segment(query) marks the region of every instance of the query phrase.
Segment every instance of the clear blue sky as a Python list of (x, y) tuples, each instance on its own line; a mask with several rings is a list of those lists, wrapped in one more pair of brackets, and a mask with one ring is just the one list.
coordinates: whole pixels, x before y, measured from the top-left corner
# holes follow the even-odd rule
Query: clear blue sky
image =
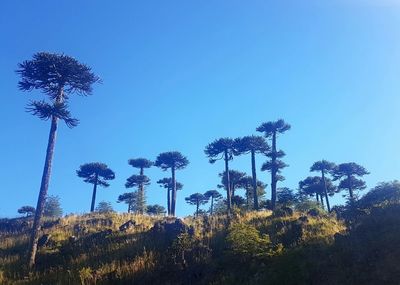
[[(378, 182), (399, 179), (400, 102), (400, 4), (390, 0), (290, 1), (12, 1), (0, 2), (0, 92), (3, 100), (0, 113), (1, 128), (0, 153), (1, 161), (0, 216), (14, 216), (21, 205), (36, 205), (50, 122), (44, 122), (23, 111), (28, 100), (44, 98), (39, 92), (23, 93), (17, 89), (18, 78), (14, 71), (19, 63), (39, 51), (64, 52), (91, 66), (103, 80), (103, 84), (95, 86), (93, 96), (86, 98), (75, 96), (70, 99), (71, 112), (82, 121), (77, 128), (71, 130), (62, 125), (59, 130), (49, 195), (59, 195), (65, 213), (89, 211), (92, 186), (84, 183), (74, 173), (81, 163), (96, 161), (106, 162), (115, 172), (117, 177), (108, 189), (99, 189), (97, 201), (111, 201), (117, 210), (124, 211), (126, 206), (114, 202), (123, 191), (126, 178), (136, 172), (127, 163), (128, 158), (143, 157), (153, 159), (161, 152), (178, 149), (191, 160), (188, 168), (177, 173), (177, 179), (185, 185), (184, 190), (178, 193), (177, 215), (193, 213), (193, 207), (185, 204), (184, 197), (194, 192), (202, 192), (216, 187), (219, 182), (218, 173), (223, 170), (223, 162), (210, 165), (203, 152), (206, 144), (219, 137), (237, 137), (256, 133), (255, 129), (261, 122), (283, 118), (292, 125), (292, 130), (279, 138), (278, 146), (288, 154), (285, 160), (290, 166), (283, 173), (287, 179), (279, 185), (296, 188), (298, 181), (309, 175), (309, 167), (315, 161), (324, 158), (338, 163), (353, 161), (365, 166), (371, 173), (366, 179), (369, 188)], [(165, 205), (165, 191), (154, 182), (170, 174), (152, 167), (147, 173), (153, 183), (147, 188), (148, 202)], [(239, 157), (232, 162), (232, 168), (250, 173), (250, 157)], [(259, 178), (269, 184), (269, 174), (259, 172)], [(334, 200), (341, 203), (340, 193)], [(260, 166), (264, 157), (257, 157)]]

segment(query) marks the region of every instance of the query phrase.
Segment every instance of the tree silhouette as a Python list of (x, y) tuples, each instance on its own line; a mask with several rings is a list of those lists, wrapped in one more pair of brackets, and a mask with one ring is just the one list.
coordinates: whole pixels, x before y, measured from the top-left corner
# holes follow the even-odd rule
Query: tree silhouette
[(335, 164), (331, 162), (324, 160), (323, 160), (315, 162), (311, 167), (309, 171), (314, 172), (316, 171), (321, 172), (322, 183), (323, 181), (324, 194), (327, 206), (328, 212), (332, 211), (331, 210), (328, 196), (328, 192), (326, 180), (325, 175), (333, 170), (335, 166)]
[(97, 190), (97, 186), (109, 187), (109, 183), (107, 181), (115, 179), (115, 174), (106, 164), (98, 162), (94, 162), (92, 163), (88, 163), (81, 165), (79, 170), (76, 171), (78, 176), (79, 177), (84, 179), (84, 182), (89, 183), (94, 185), (93, 189), (90, 212), (93, 212), (95, 208), (95, 203)]
[(127, 180), (126, 184), (125, 182), (125, 187), (128, 188), (135, 188), (137, 187), (138, 189), (136, 193), (135, 207), (135, 211), (140, 214), (144, 213), (146, 209), (146, 204), (144, 192), (144, 186), (146, 186), (150, 184), (150, 180), (147, 176), (143, 175), (131, 175)]
[(129, 193), (124, 193), (120, 195), (119, 196), (117, 202), (118, 203), (126, 203), (128, 206), (128, 213), (130, 213), (135, 207), (137, 199), (137, 193), (135, 192), (127, 192)]
[[(153, 162), (147, 159), (143, 158), (139, 158), (135, 159), (129, 159), (128, 164), (135, 168), (137, 168), (140, 170), (139, 173), (142, 176), (144, 176), (144, 169), (153, 166)], [(137, 204), (141, 204), (143, 205), (138, 208), (139, 213), (142, 214), (144, 213), (146, 205), (146, 199), (144, 186), (150, 184), (143, 184), (143, 183), (138, 186), (139, 188), (137, 200), (141, 202)], [(149, 183), (150, 179), (148, 179)]]
[(22, 207), (18, 209), (18, 213), (21, 214), (25, 214), (27, 218), (28, 217), (33, 216), (35, 213), (35, 208), (31, 206), (22, 206)]
[(159, 154), (155, 162), (155, 166), (159, 167), (164, 171), (171, 169), (172, 189), (171, 205), (171, 209), (170, 214), (175, 217), (176, 201), (177, 190), (176, 183), (176, 179), (175, 174), (176, 170), (184, 169), (189, 163), (188, 159), (179, 152), (175, 151), (170, 152), (166, 152)]
[(102, 201), (101, 201), (96, 208), (96, 212), (101, 213), (107, 213), (114, 212), (113, 208), (110, 202)]
[[(171, 194), (173, 187), (173, 185), (172, 178), (164, 178), (162, 179), (157, 181), (157, 184), (160, 184), (160, 187), (167, 189), (167, 214), (170, 215), (171, 213)], [(183, 186), (184, 185), (177, 181), (175, 181), (176, 188), (177, 192), (178, 190), (182, 190)]]
[(255, 157), (256, 153), (260, 153), (265, 154), (269, 151), (269, 147), (267, 143), (263, 137), (259, 136), (244, 136), (246, 137), (235, 139), (235, 148), (239, 154), (251, 154), (252, 179), (253, 195), (254, 209), (258, 211), (259, 205), (257, 190), (257, 183), (256, 166)]
[(210, 214), (211, 215), (213, 215), (214, 201), (216, 202), (221, 199), (222, 199), (222, 195), (216, 190), (210, 190), (204, 193), (204, 197), (208, 200), (211, 199)]
[(279, 174), (283, 168), (289, 166), (279, 159), (286, 155), (282, 150), (278, 151), (276, 145), (276, 141), (278, 134), (283, 134), (292, 127), (280, 118), (278, 121), (268, 122), (261, 124), (256, 130), (263, 133), (266, 138), (270, 138), (272, 142), (272, 147), (271, 151), (266, 154), (271, 160), (263, 164), (261, 171), (270, 171), (271, 175), (271, 206), (272, 210), (275, 209), (277, 195), (276, 191), (277, 187), (277, 182), (284, 180), (284, 177)]
[(336, 187), (335, 187), (330, 179), (325, 177), (325, 184), (324, 183), (321, 177), (317, 176), (313, 176), (312, 178), (311, 176), (304, 179), (305, 180), (299, 182), (299, 186), (300, 192), (301, 195), (305, 195), (313, 197), (315, 195), (316, 199), (319, 204), (320, 202), (323, 208), (324, 204), (323, 200), (325, 189), (325, 185), (326, 185), (327, 192), (329, 196), (331, 196), (335, 193), (336, 189)]
[(185, 198), (185, 200), (188, 204), (195, 205), (196, 205), (196, 216), (198, 216), (199, 212), (199, 206), (207, 203), (208, 200), (203, 194), (199, 193), (196, 193), (192, 194), (188, 197)]
[(207, 145), (205, 149), (205, 153), (209, 159), (209, 163), (214, 163), (218, 160), (223, 159), (225, 163), (225, 173), (227, 173), (227, 178), (226, 176), (227, 181), (226, 185), (227, 199), (227, 210), (229, 214), (231, 210), (231, 199), (232, 193), (230, 188), (229, 165), (229, 161), (233, 159), (233, 155), (236, 154), (235, 145), (234, 141), (230, 138), (220, 138)]
[(335, 180), (340, 180), (338, 187), (338, 191), (344, 190), (348, 190), (349, 194), (350, 205), (354, 206), (356, 195), (354, 191), (366, 189), (366, 185), (364, 181), (355, 177), (361, 177), (370, 173), (364, 168), (364, 167), (353, 162), (349, 163), (343, 163), (338, 165), (333, 169), (332, 174)]
[(49, 134), (45, 160), (34, 220), (30, 241), (29, 262), (30, 269), (34, 266), (37, 249), (41, 219), (43, 212), (45, 200), (47, 195), (50, 178), (58, 124), (58, 120), (63, 120), (70, 129), (78, 125), (78, 119), (72, 118), (68, 108), (68, 102), (69, 96), (75, 93), (82, 95), (90, 95), (92, 92), (92, 85), (101, 80), (95, 75), (94, 75), (89, 67), (80, 63), (74, 58), (61, 54), (56, 54), (40, 52), (33, 55), (33, 59), (24, 61), (18, 65), (17, 73), (21, 78), (18, 84), (20, 90), (25, 91), (40, 90), (49, 97), (50, 102), (43, 101), (32, 101), (28, 104), (27, 111), (43, 120), (51, 120), (51, 125)]
[(62, 207), (61, 209), (60, 198), (57, 196), (47, 196), (46, 199), (44, 207), (43, 215), (47, 217), (58, 218), (62, 216), (63, 212)]
[(297, 202), (297, 198), (292, 189), (286, 187), (282, 187), (277, 189), (277, 199), (278, 203), (286, 207), (289, 207), (293, 205)]
[(164, 207), (160, 205), (156, 204), (154, 205), (148, 205), (147, 210), (147, 214), (152, 215), (158, 216), (161, 215), (165, 215), (166, 211)]
[(235, 194), (235, 190), (238, 189), (245, 189), (245, 185), (243, 183), (243, 178), (247, 177), (246, 173), (235, 170), (229, 170), (229, 176), (224, 172), (219, 174), (219, 177), (221, 177), (221, 182), (222, 183), (217, 186), (219, 188), (223, 188), (227, 189), (228, 179), (229, 177), (229, 187), (231, 194), (232, 198)]

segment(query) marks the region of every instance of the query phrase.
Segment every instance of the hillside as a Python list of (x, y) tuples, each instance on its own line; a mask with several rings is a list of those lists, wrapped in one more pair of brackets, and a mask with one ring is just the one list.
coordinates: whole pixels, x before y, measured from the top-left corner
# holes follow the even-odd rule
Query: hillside
[[(40, 247), (36, 269), (33, 273), (23, 270), (27, 252), (29, 220), (25, 219), (2, 220), (0, 225), (1, 233), (0, 256), (0, 284), (282, 284), (367, 284), (394, 284), (400, 276), (400, 269), (396, 262), (399, 252), (400, 205), (393, 205), (385, 208), (379, 208), (366, 215), (349, 232), (334, 215), (315, 209), (304, 212), (295, 212), (285, 209), (272, 213), (268, 211), (244, 213), (236, 212), (230, 221), (224, 216), (177, 219), (112, 213), (70, 216), (57, 220), (47, 220), (44, 225), (44, 234), (50, 235), (46, 244)], [(128, 220), (134, 221), (125, 229), (118, 228)]]

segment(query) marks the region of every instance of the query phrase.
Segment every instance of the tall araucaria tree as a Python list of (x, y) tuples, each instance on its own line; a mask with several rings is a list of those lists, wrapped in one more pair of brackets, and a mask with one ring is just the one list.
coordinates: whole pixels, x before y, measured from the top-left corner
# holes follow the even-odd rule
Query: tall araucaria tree
[(231, 210), (231, 203), (232, 193), (230, 188), (229, 165), (229, 161), (233, 159), (233, 157), (236, 153), (234, 140), (230, 138), (220, 138), (207, 145), (205, 149), (205, 153), (209, 159), (209, 163), (214, 163), (218, 160), (223, 159), (225, 163), (225, 173), (227, 173), (226, 179), (227, 179), (226, 187), (227, 197), (227, 210), (229, 214)]
[(336, 190), (336, 187), (335, 187), (330, 179), (325, 177), (325, 184), (321, 177), (317, 176), (313, 176), (312, 178), (311, 176), (304, 179), (304, 180), (299, 182), (299, 186), (300, 194), (303, 195), (314, 197), (314, 194), (318, 203), (321, 203), (321, 206), (324, 207), (323, 196), (324, 198), (325, 189), (326, 185), (326, 189), (329, 196), (333, 196)]
[(256, 130), (263, 133), (265, 137), (271, 139), (272, 149), (265, 155), (271, 159), (262, 165), (262, 171), (269, 171), (271, 174), (271, 207), (273, 211), (275, 208), (277, 197), (277, 182), (285, 179), (280, 174), (282, 168), (289, 166), (279, 159), (285, 156), (284, 152), (280, 150), (278, 152), (276, 144), (277, 136), (284, 133), (292, 127), (280, 118), (279, 120), (270, 122), (262, 123)]
[(328, 192), (326, 180), (326, 174), (328, 174), (334, 169), (335, 165), (334, 163), (324, 160), (323, 160), (315, 162), (311, 167), (310, 170), (312, 172), (321, 172), (321, 178), (323, 183), (324, 193), (325, 198), (328, 211), (329, 212), (331, 211), (330, 204), (328, 196)]
[(78, 125), (78, 119), (72, 118), (68, 108), (68, 100), (71, 94), (76, 94), (85, 96), (92, 94), (92, 85), (101, 80), (91, 70), (91, 68), (64, 54), (56, 54), (44, 52), (40, 52), (33, 55), (33, 59), (24, 61), (18, 65), (17, 73), (21, 78), (18, 84), (19, 89), (23, 91), (41, 90), (44, 94), (48, 96), (49, 100), (32, 101), (28, 104), (27, 111), (43, 120), (51, 120), (51, 125), (48, 140), (45, 160), (32, 231), (30, 239), (29, 262), (29, 267), (32, 268), (35, 263), (41, 220), (43, 213), (44, 205), (48, 190), (50, 179), (58, 125), (59, 120), (64, 121), (68, 127), (72, 128)]
[[(149, 168), (153, 166), (153, 162), (147, 159), (143, 158), (139, 158), (135, 159), (129, 159), (128, 164), (135, 168), (139, 168), (139, 174), (144, 177), (144, 170), (145, 168)], [(142, 201), (138, 204), (143, 204), (143, 207), (138, 207), (140, 208), (136, 210), (138, 210), (140, 214), (144, 214), (146, 206), (145, 184), (141, 183), (138, 187), (138, 201)]]
[(93, 184), (93, 190), (92, 195), (91, 206), (90, 210), (92, 213), (95, 209), (95, 203), (97, 191), (97, 186), (109, 187), (109, 183), (107, 181), (115, 179), (115, 174), (106, 164), (98, 162), (91, 163), (87, 163), (80, 166), (79, 170), (76, 171), (79, 178), (83, 178), (83, 181), (87, 183)]
[(158, 155), (155, 162), (155, 166), (160, 168), (164, 171), (171, 169), (172, 189), (171, 205), (170, 214), (175, 217), (176, 211), (176, 199), (177, 195), (176, 178), (175, 174), (176, 170), (184, 169), (189, 163), (188, 159), (179, 152), (175, 151), (165, 152)]
[(214, 202), (216, 202), (222, 199), (222, 195), (216, 190), (210, 190), (204, 193), (204, 197), (208, 200), (211, 199), (210, 214), (211, 215), (213, 215)]
[(200, 204), (201, 205), (206, 204), (208, 200), (209, 199), (202, 194), (200, 193), (195, 193), (193, 194), (192, 194), (188, 197), (185, 198), (185, 200), (188, 204), (195, 205), (196, 207), (196, 217), (198, 217), (199, 211)]
[(266, 154), (269, 150), (269, 146), (264, 138), (260, 136), (246, 136), (242, 138), (235, 139), (235, 148), (239, 154), (250, 154), (251, 156), (252, 179), (253, 195), (254, 209), (258, 211), (259, 205), (257, 190), (257, 183), (256, 166), (255, 155), (258, 153)]
[(350, 205), (354, 206), (354, 203), (356, 199), (357, 193), (353, 193), (356, 191), (362, 190), (366, 188), (366, 183), (362, 180), (355, 177), (361, 177), (370, 173), (362, 166), (353, 162), (349, 163), (343, 163), (338, 165), (333, 169), (332, 173), (334, 180), (340, 180), (338, 187), (338, 191), (344, 190), (348, 190), (349, 194)]
[(124, 203), (128, 205), (128, 210), (127, 212), (129, 213), (134, 210), (136, 211), (137, 192), (129, 192), (119, 195), (117, 202), (118, 203)]
[(150, 179), (145, 175), (131, 175), (127, 180), (125, 184), (126, 189), (127, 188), (138, 188), (136, 192), (133, 192), (137, 194), (136, 195), (135, 208), (135, 212), (138, 214), (143, 214), (146, 210), (146, 205), (145, 196), (143, 195), (142, 188), (143, 190), (145, 185), (146, 186), (150, 184)]
[[(157, 181), (157, 184), (160, 184), (160, 187), (162, 187), (166, 189), (167, 191), (167, 214), (170, 215), (171, 213), (171, 194), (173, 187), (172, 178), (164, 178)], [(175, 181), (176, 189), (178, 191), (183, 189), (183, 184), (177, 181)]]

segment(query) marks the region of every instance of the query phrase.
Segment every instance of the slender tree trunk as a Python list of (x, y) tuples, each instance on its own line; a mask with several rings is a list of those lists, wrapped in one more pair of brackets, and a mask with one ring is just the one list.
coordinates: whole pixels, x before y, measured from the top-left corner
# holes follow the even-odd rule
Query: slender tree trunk
[(320, 200), (322, 208), (324, 209), (324, 202), (322, 194), (318, 195), (320, 196)]
[(171, 192), (170, 194), (171, 190), (171, 188), (172, 187), (168, 186), (167, 191), (167, 212), (169, 217), (171, 214)]
[(319, 202), (319, 197), (318, 193), (316, 193), (316, 198), (318, 204)]
[(128, 203), (128, 213), (130, 213), (131, 209), (131, 203)]
[[(47, 195), (50, 179), (51, 174), (52, 162), (54, 154), (58, 123), (58, 118), (53, 116), (52, 116), (50, 132), (49, 133), (45, 162), (43, 170), (40, 189), (36, 208), (33, 225), (32, 231), (30, 239), (29, 262), (29, 268), (33, 268), (35, 264), (39, 235), (40, 228), (41, 224), (41, 219), (43, 214), (44, 206)], [(57, 96), (56, 103), (61, 103), (63, 100), (63, 88), (61, 87)]]
[(213, 201), (214, 199), (212, 195), (211, 198), (211, 202), (210, 215), (213, 215)]
[(199, 207), (199, 201), (197, 201), (196, 204), (196, 217), (198, 217)]
[(324, 193), (326, 201), (328, 212), (331, 212), (329, 200), (327, 190), (327, 186), (325, 176), (324, 170), (320, 171), (322, 172), (322, 177), (324, 189)]
[(276, 176), (277, 172), (276, 165), (276, 155), (277, 157), (276, 148), (276, 132), (274, 132), (272, 138), (272, 155), (271, 159), (272, 159), (271, 179), (271, 206), (272, 210), (274, 210), (276, 205), (276, 193), (277, 181)]
[(226, 149), (224, 154), (225, 166), (225, 170), (227, 181), (226, 192), (227, 190), (227, 206), (228, 214), (232, 213), (231, 212), (231, 197), (230, 180), (229, 170), (228, 157), (228, 152)]
[(349, 188), (350, 201), (352, 208), (354, 205), (354, 197), (352, 183), (350, 174), (349, 176), (348, 174)]
[(94, 212), (95, 207), (95, 203), (97, 190), (98, 179), (98, 175), (96, 172), (95, 178), (93, 190), (92, 197), (91, 206), (91, 210), (89, 211)]
[(254, 205), (254, 209), (257, 210), (258, 210), (259, 206), (257, 188), (257, 184), (256, 169), (255, 156), (255, 152), (253, 149), (251, 152), (252, 174), (252, 181), (253, 187)]
[(171, 212), (172, 216), (175, 216), (176, 200), (176, 186), (175, 171), (175, 167), (171, 167), (172, 177), (172, 195)]
[[(143, 215), (144, 213), (145, 204), (144, 191), (144, 184), (142, 183), (140, 183), (139, 190), (140, 203), (139, 204), (139, 213)], [(140, 175), (143, 176), (144, 174), (144, 170), (142, 166), (140, 169)]]

